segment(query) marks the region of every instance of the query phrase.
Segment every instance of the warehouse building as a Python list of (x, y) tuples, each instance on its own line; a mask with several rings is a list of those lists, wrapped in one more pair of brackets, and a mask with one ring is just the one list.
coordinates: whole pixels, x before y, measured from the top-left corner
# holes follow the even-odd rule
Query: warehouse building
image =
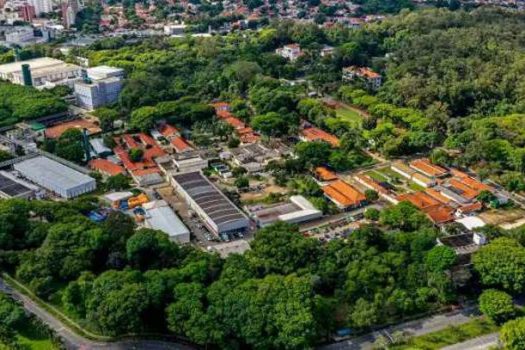
[(32, 185), (24, 181), (17, 178), (13, 175), (9, 173), (4, 171), (0, 171), (0, 198), (21, 198), (28, 199), (34, 197), (35, 193), (39, 190), (37, 186)]
[(145, 218), (145, 226), (149, 228), (162, 231), (167, 234), (172, 241), (177, 243), (184, 244), (190, 242), (190, 231), (164, 200), (159, 200), (146, 203), (142, 206), (146, 213)]
[(64, 198), (72, 198), (96, 190), (96, 181), (92, 178), (58, 162), (43, 156), (39, 156), (14, 164), (14, 169), (20, 173), (24, 177), (34, 183)]
[(193, 211), (194, 210), (204, 223), (207, 228), (216, 235), (222, 235), (237, 232), (244, 232), (250, 227), (250, 220), (217, 188), (200, 172), (191, 172), (172, 175), (172, 184), (175, 189), (185, 200)]
[[(73, 64), (66, 63), (57, 59), (45, 57), (0, 65), (0, 78), (9, 81), (14, 84), (25, 85), (31, 85), (35, 87), (42, 87), (47, 86), (52, 87), (56, 85), (72, 85), (74, 81), (81, 77), (81, 67)], [(23, 72), (23, 65), (26, 65), (27, 71)]]

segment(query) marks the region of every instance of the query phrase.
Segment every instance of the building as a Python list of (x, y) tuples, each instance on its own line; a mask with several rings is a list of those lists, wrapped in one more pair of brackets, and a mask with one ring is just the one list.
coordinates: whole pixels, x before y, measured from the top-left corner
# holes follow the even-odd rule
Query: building
[(153, 229), (162, 231), (167, 234), (172, 241), (181, 244), (190, 243), (190, 231), (181, 220), (169, 206), (167, 202), (163, 200), (159, 200), (146, 203), (141, 206), (145, 212), (144, 223), (146, 227)]
[(29, 0), (28, 3), (32, 6), (34, 7), (34, 12), (37, 17), (38, 17), (43, 14), (49, 13), (53, 11), (53, 4), (52, 0)]
[(291, 61), (296, 61), (299, 57), (303, 55), (303, 53), (299, 44), (288, 44), (290, 45), (286, 45), (281, 48), (276, 49), (276, 54)]
[(419, 159), (411, 161), (409, 165), (411, 168), (423, 174), (428, 177), (433, 178), (441, 178), (448, 175), (448, 171), (440, 166), (432, 164), (428, 159)]
[(437, 238), (437, 245), (447, 246), (451, 248), (455, 251), (457, 255), (470, 255), (479, 249), (479, 248), (487, 243), (487, 239), (483, 234), (479, 233), (464, 233), (455, 235), (451, 235)]
[(83, 80), (75, 82), (74, 86), (75, 96), (78, 104), (82, 107), (92, 110), (101, 106), (112, 104), (117, 102), (122, 87), (124, 75), (124, 70), (119, 68), (115, 68), (107, 66), (101, 66), (87, 69), (86, 76)]
[(455, 209), (451, 207), (439, 201), (439, 200), (425, 192), (413, 192), (415, 193), (404, 194), (397, 197), (398, 201), (407, 201), (411, 203), (425, 213), (428, 218), (436, 225), (440, 225), (454, 221), (455, 217), (454, 216)]
[(32, 27), (28, 26), (23, 26), (25, 27), (15, 27), (16, 29), (5, 34), (5, 39), (6, 43), (23, 45), (25, 43), (33, 41), (35, 38), (34, 31)]
[(371, 69), (366, 67), (349, 66), (349, 67), (343, 68), (342, 75), (342, 80), (346, 82), (362, 82), (369, 88), (373, 90), (379, 89), (382, 83), (382, 76)]
[(432, 178), (426, 176), (420, 173), (415, 172), (412, 176), (411, 180), (415, 183), (423, 187), (428, 188), (436, 185), (436, 181)]
[(289, 202), (283, 203), (279, 203), (267, 206), (256, 205), (247, 207), (247, 210), (258, 226), (259, 227), (264, 227), (276, 222), (281, 221), (294, 224), (297, 224), (317, 219), (322, 217), (322, 212), (316, 209), (307, 199), (302, 196), (291, 196)]
[(104, 157), (104, 158), (112, 154), (112, 150), (105, 145), (103, 139), (101, 138), (93, 138), (89, 140), (89, 142), (91, 146), (91, 153), (95, 155), (93, 156), (100, 157)]
[(18, 13), (21, 19), (26, 22), (31, 23), (36, 16), (35, 9), (35, 7), (27, 3), (24, 4), (18, 8)]
[(93, 192), (96, 188), (96, 181), (91, 177), (49, 158), (43, 156), (39, 156), (34, 158), (28, 159), (14, 165), (14, 169), (20, 173), (23, 177), (44, 188), (55, 193), (60, 196), (67, 199), (76, 197), (86, 193)]
[(354, 179), (369, 190), (372, 190), (378, 193), (379, 197), (395, 205), (399, 203), (399, 201), (396, 197), (394, 193), (389, 189), (384, 187), (381, 183), (377, 182), (376, 180), (369, 176), (364, 174), (359, 174), (355, 176), (354, 175)]
[(170, 142), (172, 146), (176, 153), (182, 153), (189, 152), (193, 151), (193, 148), (183, 137), (179, 136), (173, 136)]
[(172, 184), (178, 194), (182, 196), (188, 204), (191, 209), (200, 217), (204, 224), (210, 231), (219, 236), (236, 232), (243, 232), (249, 229), (250, 225), (250, 220), (207, 178), (200, 172), (184, 173), (172, 175)]
[(184, 24), (167, 24), (169, 25), (164, 25), (164, 29), (163, 27), (164, 33), (166, 35), (170, 35), (168, 36), (175, 35), (184, 35), (185, 33), (186, 25)]
[(182, 173), (189, 172), (193, 172), (202, 170), (208, 167), (209, 163), (207, 159), (205, 159), (196, 153), (188, 153), (182, 154), (176, 156), (173, 161), (177, 171)]
[(301, 131), (300, 138), (301, 140), (306, 142), (319, 141), (324, 141), (328, 143), (334, 147), (338, 147), (340, 143), (339, 138), (316, 127), (310, 126), (305, 128)]
[(323, 166), (319, 166), (321, 167), (317, 167), (314, 171), (314, 176), (317, 181), (322, 184), (325, 184), (338, 179), (336, 173)]
[(64, 27), (68, 29), (74, 26), (76, 20), (76, 16), (79, 11), (80, 11), (81, 7), (78, 0), (62, 0), (61, 7), (62, 16), (62, 20)]
[(337, 180), (327, 185), (322, 188), (325, 196), (335, 204), (336, 204), (338, 208), (343, 210), (357, 208), (363, 205), (366, 201), (366, 197), (360, 192), (352, 186), (345, 182), (341, 180)]
[(407, 179), (411, 179), (413, 174), (417, 172), (411, 168), (401, 161), (396, 161), (392, 163), (391, 168), (391, 169)]
[(9, 173), (4, 171), (0, 171), (0, 198), (21, 198), (28, 199), (34, 197), (39, 188), (20, 179)]
[(320, 51), (320, 56), (323, 57), (329, 57), (333, 55), (335, 51), (335, 48), (331, 46), (325, 45)]
[(126, 171), (123, 167), (105, 159), (92, 159), (89, 163), (90, 169), (97, 171), (106, 176), (125, 175)]
[[(81, 77), (81, 67), (76, 65), (70, 64), (57, 59), (46, 57), (34, 59), (0, 65), (0, 79), (6, 80), (19, 85), (25, 85), (24, 74), (26, 74), (26, 82), (35, 87), (41, 87), (59, 85), (73, 85), (74, 81)], [(22, 65), (28, 65), (28, 74), (23, 72)]]

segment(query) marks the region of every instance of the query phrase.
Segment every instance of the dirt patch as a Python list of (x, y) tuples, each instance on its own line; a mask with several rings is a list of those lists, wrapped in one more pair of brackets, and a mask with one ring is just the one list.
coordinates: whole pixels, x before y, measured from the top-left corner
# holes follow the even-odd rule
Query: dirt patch
[(507, 210), (495, 209), (490, 210), (480, 214), (479, 216), (482, 220), (488, 224), (497, 225), (504, 225), (508, 226), (509, 224), (513, 226), (512, 224), (518, 221), (522, 221), (525, 216), (525, 210), (521, 209), (511, 209)]

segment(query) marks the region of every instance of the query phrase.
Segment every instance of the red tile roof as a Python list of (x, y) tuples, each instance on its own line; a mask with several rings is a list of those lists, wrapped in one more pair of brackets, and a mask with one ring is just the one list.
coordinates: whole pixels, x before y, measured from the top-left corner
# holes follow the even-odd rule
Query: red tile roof
[(120, 174), (125, 174), (125, 169), (121, 166), (113, 163), (105, 159), (94, 159), (89, 162), (89, 167), (94, 170), (100, 171), (100, 172), (110, 176), (112, 176)]
[(454, 210), (448, 206), (440, 205), (441, 206), (437, 206), (429, 208), (425, 211), (426, 214), (429, 218), (434, 224), (441, 224), (449, 222), (454, 220)]
[(338, 147), (339, 145), (339, 139), (335, 136), (326, 132), (325, 131), (315, 127), (310, 127), (302, 130), (302, 134), (307, 141), (321, 141), (321, 140), (329, 143), (334, 147)]
[(322, 188), (325, 194), (326, 195), (339, 204), (344, 207), (357, 206), (366, 200), (366, 197), (360, 192), (352, 186), (345, 182), (341, 180), (337, 180)]
[(175, 149), (178, 153), (184, 152), (192, 149), (192, 148), (187, 142), (184, 138), (180, 137), (176, 137), (171, 140), (171, 143)]
[(330, 181), (337, 180), (338, 178), (336, 174), (332, 171), (326, 168), (321, 166), (322, 167), (317, 167), (315, 170), (315, 174), (317, 178), (323, 181)]
[(47, 138), (59, 138), (66, 130), (74, 128), (82, 130), (87, 129), (89, 135), (99, 133), (103, 130), (96, 124), (94, 122), (83, 119), (78, 119), (70, 121), (64, 122), (48, 128), (44, 131)]
[(166, 124), (162, 126), (159, 131), (164, 137), (171, 137), (176, 135), (180, 132), (176, 128), (169, 124)]
[(402, 201), (407, 201), (411, 203), (418, 208), (423, 210), (424, 209), (442, 204), (435, 199), (424, 192), (416, 192), (414, 193), (405, 194), (398, 196), (397, 200)]
[(436, 177), (440, 177), (445, 175), (449, 172), (447, 170), (439, 166), (433, 164), (427, 159), (422, 158), (424, 159), (418, 159), (411, 162), (410, 161), (410, 166), (416, 170), (428, 176)]

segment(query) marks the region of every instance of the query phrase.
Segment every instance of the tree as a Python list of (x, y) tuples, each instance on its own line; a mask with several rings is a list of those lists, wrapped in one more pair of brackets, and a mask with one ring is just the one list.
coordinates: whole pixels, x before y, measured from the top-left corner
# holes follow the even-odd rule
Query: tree
[(105, 183), (105, 186), (107, 190), (114, 190), (116, 191), (128, 189), (130, 188), (130, 178), (122, 174), (118, 174), (113, 176), (108, 177)]
[(79, 163), (84, 159), (85, 154), (83, 144), (83, 136), (82, 131), (76, 128), (70, 128), (63, 133), (58, 139), (55, 151), (58, 156), (63, 158), (67, 160)]
[(148, 229), (140, 229), (128, 239), (126, 244), (127, 258), (131, 265), (139, 269), (144, 270), (158, 268), (169, 267), (174, 265), (178, 258), (179, 249), (177, 245), (169, 240), (168, 236), (164, 232)]
[(403, 201), (396, 205), (385, 209), (381, 213), (380, 222), (384, 225), (390, 226), (391, 228), (398, 229), (405, 231), (413, 231), (423, 227), (431, 226), (430, 222), (422, 212), (409, 202), (405, 202)]
[(326, 164), (327, 163), (331, 153), (331, 145), (323, 141), (315, 141), (313, 142), (299, 142), (295, 147), (295, 153), (298, 157), (299, 161), (307, 167), (314, 167)]
[(102, 107), (97, 109), (92, 113), (99, 119), (100, 126), (104, 132), (106, 132), (112, 130), (114, 126), (114, 122), (119, 119), (119, 114), (116, 110), (109, 108), (106, 107)]
[(367, 201), (369, 202), (373, 202), (378, 200), (379, 198), (379, 196), (377, 192), (373, 190), (370, 189), (366, 189), (364, 193), (365, 196)]
[(434, 272), (443, 272), (451, 268), (457, 260), (457, 256), (453, 249), (449, 247), (445, 246), (435, 246), (429, 251), (425, 257), (425, 263), (428, 269)]
[(504, 348), (510, 350), (518, 350), (525, 349), (525, 317), (524, 317), (509, 321), (502, 326), (500, 333), (500, 339), (503, 344)]
[(289, 127), (286, 121), (280, 114), (273, 112), (269, 112), (269, 113), (261, 115), (256, 116), (252, 119), (251, 124), (254, 129), (266, 135), (271, 136), (279, 136), (287, 133)]
[(481, 282), (487, 286), (501, 287), (514, 293), (523, 292), (525, 285), (525, 249), (516, 240), (508, 238), (497, 238), (487, 245), (483, 247), (475, 253), (472, 258), (474, 269), (480, 276)]
[(157, 108), (149, 106), (144, 106), (146, 107), (141, 107), (135, 110), (131, 113), (130, 126), (135, 129), (143, 131), (148, 131), (153, 128), (155, 121), (158, 117), (159, 114)]
[(241, 189), (245, 189), (249, 187), (249, 179), (245, 176), (240, 176), (235, 179), (234, 184), (237, 188)]
[(142, 149), (138, 148), (131, 148), (128, 153), (129, 156), (131, 161), (134, 162), (138, 162), (142, 161), (143, 155), (144, 153)]
[(288, 274), (307, 266), (313, 262), (318, 252), (319, 247), (317, 241), (300, 235), (296, 226), (280, 222), (259, 230), (255, 238), (251, 243), (251, 251), (249, 252), (248, 259), (261, 275), (272, 273)]
[(378, 221), (380, 217), (380, 212), (378, 209), (374, 208), (368, 208), (364, 213), (365, 218), (368, 220), (374, 221)]
[(487, 289), (480, 295), (479, 300), (479, 306), (480, 310), (483, 314), (491, 319), (497, 323), (500, 324), (510, 319), (514, 316), (516, 311), (514, 305), (512, 298), (509, 294), (498, 290), (492, 289)]

